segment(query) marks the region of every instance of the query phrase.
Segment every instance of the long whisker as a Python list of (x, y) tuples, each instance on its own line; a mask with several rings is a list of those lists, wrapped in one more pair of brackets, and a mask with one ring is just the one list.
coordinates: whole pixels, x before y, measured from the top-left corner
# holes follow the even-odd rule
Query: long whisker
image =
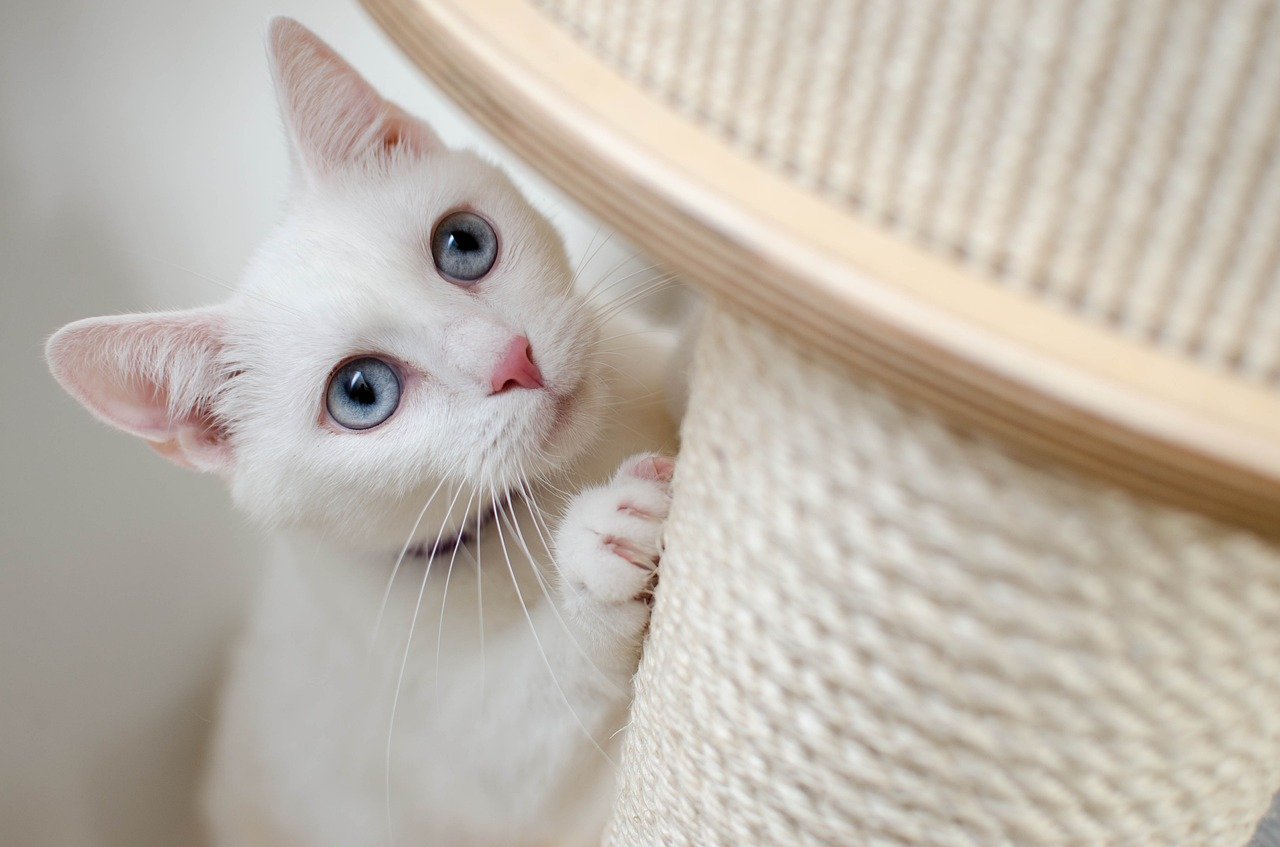
[(477, 609), (479, 625), (479, 641), (481, 674), (480, 701), (483, 706), (487, 690), (484, 613), (482, 556), (481, 545), (477, 542), (476, 547), (475, 562), (477, 593)]
[[(534, 521), (534, 530), (538, 531), (538, 536), (543, 544), (543, 549), (547, 551), (547, 557), (558, 572), (559, 568), (554, 551), (548, 542), (548, 537), (553, 534), (548, 526), (546, 536), (539, 526), (539, 516), (529, 489), (524, 486), (524, 495), (525, 508), (529, 510), (529, 515)], [(571, 639), (579, 652), (586, 661), (604, 681), (610, 687), (617, 692), (622, 692), (622, 688), (612, 681), (585, 652), (580, 643), (570, 630), (557, 611), (556, 617), (566, 633)], [(534, 557), (526, 546), (525, 551), (540, 586), (547, 598), (548, 603), (553, 603), (547, 585), (547, 579), (536, 563)], [(576, 594), (583, 590), (569, 582), (562, 582), (560, 584)], [(614, 635), (622, 635), (617, 630), (610, 628)], [(524, 544), (524, 536), (521, 536), (521, 544)]]
[[(592, 660), (562, 616), (553, 598), (545, 576), (537, 565), (536, 558), (527, 543), (515, 517), (515, 511), (509, 491), (505, 500), (510, 511), (504, 515), (508, 518), (508, 524), (526, 557), (537, 582), (554, 617), (581, 657), (606, 685), (617, 693), (622, 693), (623, 689), (619, 686)], [(548, 547), (548, 553), (554, 564), (554, 557)]]
[(541, 509), (534, 499), (532, 489), (525, 488), (525, 504), (534, 522), (535, 529), (544, 549), (546, 550), (548, 557), (554, 564), (555, 558), (548, 539), (553, 535), (552, 531)]
[(590, 314), (585, 317), (595, 326), (602, 326), (606, 324), (622, 311), (662, 290), (680, 285), (680, 283), (673, 273), (663, 277), (657, 277), (640, 284), (634, 289), (621, 295), (617, 299), (601, 304), (584, 304), (583, 308), (590, 308)]
[[(589, 302), (597, 296), (613, 274), (614, 274), (636, 257), (629, 255), (625, 255), (601, 275), (601, 279), (582, 293), (583, 299)], [(617, 283), (609, 283), (610, 287)]]
[[(576, 495), (557, 486), (550, 475), (551, 473), (550, 468), (538, 477), (541, 487), (557, 494), (566, 499), (571, 499)], [(540, 447), (534, 447), (537, 449), (539, 458), (548, 465), (554, 464), (547, 460), (549, 455), (546, 450)]]
[(632, 284), (631, 290), (635, 291), (655, 283), (674, 282), (680, 278), (677, 272), (663, 270), (657, 265), (650, 265), (627, 274), (609, 282), (605, 285), (598, 286), (590, 292), (589, 298), (592, 302), (610, 290), (644, 273), (653, 272), (648, 278)]
[(626, 257), (605, 274), (598, 283), (583, 294), (583, 299), (580, 305), (584, 307), (594, 302), (608, 291), (640, 274), (657, 269), (659, 265), (653, 264), (632, 272), (613, 281), (609, 281), (609, 275), (624, 265), (632, 257)]
[(651, 296), (660, 291), (675, 286), (679, 284), (674, 274), (656, 280), (645, 286), (627, 294), (598, 311), (592, 316), (597, 325), (602, 325), (610, 320), (616, 315), (629, 308), (639, 301)]
[(372, 650), (377, 638), (394, 582), (399, 570), (426, 513), (437, 495), (449, 477), (453, 469), (442, 475), (439, 483), (428, 498), (419, 513), (411, 530), (402, 547), (383, 593), (378, 613), (375, 620), (369, 643), (369, 649)]
[[(473, 733), (473, 740), (479, 737), (481, 725), (484, 719), (484, 706), (486, 698), (487, 682), (483, 588), (484, 574), (482, 564), (482, 545), (479, 534), (481, 527), (479, 520), (483, 517), (483, 513), (477, 520), (477, 531), (474, 557), (464, 546), (461, 551), (470, 561), (475, 570), (477, 601), (477, 617), (479, 626), (480, 682), (478, 705), (476, 711), (477, 725)], [(478, 502), (484, 498), (477, 497)], [(475, 494), (479, 495), (478, 487)]]
[[(636, 269), (613, 281), (608, 281), (608, 275), (604, 276), (596, 286), (584, 293), (585, 296), (596, 296), (611, 287), (641, 274), (659, 269), (661, 267), (657, 262)], [(619, 269), (634, 257), (628, 256), (614, 266), (615, 269)]]
[[(613, 761), (583, 722), (569, 699), (553, 669), (548, 656), (539, 636), (515, 574), (502, 530), (502, 520), (495, 520), (504, 558), (522, 609), (535, 641), (537, 649), (543, 660), (555, 688), (581, 730), (604, 759), (612, 765)], [(491, 495), (495, 504), (501, 503), (491, 487)]]
[(612, 239), (612, 233), (609, 233), (592, 252), (591, 247), (595, 244), (595, 240), (599, 235), (602, 227), (597, 227), (596, 231), (593, 235), (591, 242), (585, 252), (590, 254), (585, 256), (583, 261), (573, 275), (571, 279), (571, 288), (576, 284), (580, 276), (588, 267), (602, 248)]
[(643, 335), (668, 334), (672, 331), (664, 327), (653, 327), (653, 328), (633, 330), (603, 337), (597, 340), (595, 344), (602, 345), (624, 338)]
[[(437, 714), (441, 712), (439, 702), (439, 682), (441, 649), (448, 592), (453, 568), (459, 549), (463, 546), (461, 536), (451, 552), (442, 593), (435, 657), (434, 680)], [(478, 492), (478, 488), (469, 496), (463, 511), (464, 516), (469, 515), (472, 503)]]
[[(389, 720), (384, 761), (384, 780), (386, 821), (389, 843), (394, 844), (394, 833), (391, 810), (391, 755), (396, 715), (411, 646), (434, 559), (433, 557), (428, 559), (423, 575), (408, 633), (395, 687)], [(460, 485), (446, 511), (438, 533), (431, 549), (436, 549), (443, 537), (445, 527), (462, 490)]]

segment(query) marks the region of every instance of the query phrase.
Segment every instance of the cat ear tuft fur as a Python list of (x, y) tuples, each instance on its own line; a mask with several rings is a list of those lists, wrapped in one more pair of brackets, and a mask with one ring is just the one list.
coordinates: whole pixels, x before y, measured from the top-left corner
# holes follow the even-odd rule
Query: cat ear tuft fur
[(385, 155), (399, 149), (420, 157), (445, 147), (431, 128), (384, 98), (329, 46), (295, 20), (279, 16), (270, 22), (268, 40), (269, 60), (296, 167), (307, 179), (321, 178), (370, 155)]
[(232, 457), (227, 429), (213, 413), (213, 403), (228, 376), (222, 357), (223, 336), (220, 318), (214, 309), (198, 309), (186, 311), (92, 318), (71, 323), (52, 335), (46, 346), (46, 357), (51, 371), (62, 387), (100, 420), (147, 441), (159, 454), (181, 466), (202, 471), (229, 469)]

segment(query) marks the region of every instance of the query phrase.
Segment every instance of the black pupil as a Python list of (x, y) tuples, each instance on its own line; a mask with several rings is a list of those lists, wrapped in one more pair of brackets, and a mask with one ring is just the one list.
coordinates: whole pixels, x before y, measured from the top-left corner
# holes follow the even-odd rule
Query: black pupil
[(466, 253), (474, 252), (478, 250), (480, 246), (478, 241), (473, 234), (460, 230), (452, 230), (449, 235), (450, 248)]
[(346, 393), (351, 400), (362, 405), (373, 405), (377, 398), (376, 392), (366, 379), (362, 371), (356, 371), (349, 379), (346, 386)]

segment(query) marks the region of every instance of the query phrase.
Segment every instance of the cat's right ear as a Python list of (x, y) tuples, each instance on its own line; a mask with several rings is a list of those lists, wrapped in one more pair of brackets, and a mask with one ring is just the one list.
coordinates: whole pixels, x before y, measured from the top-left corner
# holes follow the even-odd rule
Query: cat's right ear
[(273, 78), (290, 141), (295, 170), (309, 180), (321, 178), (367, 156), (388, 154), (397, 150), (420, 156), (445, 148), (436, 134), (424, 123), (385, 99), (327, 44), (295, 20), (278, 16), (269, 23), (268, 50)]
[(46, 357), (51, 371), (62, 387), (100, 420), (147, 441), (159, 454), (181, 466), (202, 471), (230, 469), (232, 455), (227, 426), (214, 415), (214, 400), (229, 377), (222, 355), (224, 334), (219, 314), (213, 308), (186, 311), (93, 318), (71, 323), (52, 335), (46, 346)]

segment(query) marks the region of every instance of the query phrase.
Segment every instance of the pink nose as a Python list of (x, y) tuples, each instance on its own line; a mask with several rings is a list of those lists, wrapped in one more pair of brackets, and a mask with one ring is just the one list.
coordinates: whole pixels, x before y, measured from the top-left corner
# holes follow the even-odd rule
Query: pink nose
[(543, 387), (544, 383), (541, 372), (532, 359), (531, 345), (525, 336), (517, 336), (510, 343), (502, 359), (493, 373), (491, 380), (491, 394), (497, 394), (513, 388), (521, 388), (534, 389)]

